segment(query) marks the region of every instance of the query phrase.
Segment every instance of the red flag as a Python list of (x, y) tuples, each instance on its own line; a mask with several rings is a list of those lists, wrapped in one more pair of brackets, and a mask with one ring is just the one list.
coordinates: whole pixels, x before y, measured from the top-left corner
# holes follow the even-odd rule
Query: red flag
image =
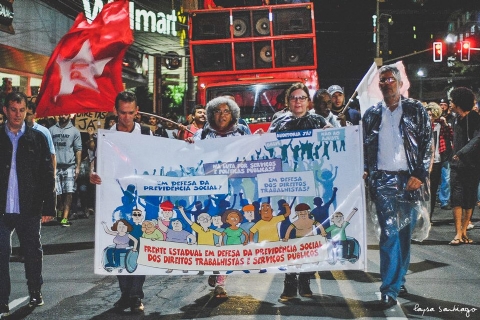
[(133, 34), (130, 28), (128, 0), (121, 0), (106, 4), (92, 23), (88, 22), (83, 13), (79, 14), (69, 32), (62, 38), (53, 52), (46, 67), (37, 101), (37, 116), (41, 117), (54, 115), (100, 111), (113, 111), (116, 94), (123, 90), (122, 77), (122, 63), (124, 54), (133, 40)]

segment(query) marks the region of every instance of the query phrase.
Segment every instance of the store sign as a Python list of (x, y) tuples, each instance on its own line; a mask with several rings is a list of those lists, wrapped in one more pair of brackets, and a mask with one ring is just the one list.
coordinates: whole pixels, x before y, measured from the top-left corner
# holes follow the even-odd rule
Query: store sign
[[(135, 3), (131, 0), (129, 4), (130, 20), (130, 26), (132, 30), (140, 31), (163, 34), (164, 35), (177, 36), (176, 24), (177, 20), (177, 15), (175, 10), (173, 10), (169, 13), (149, 11), (135, 8)], [(104, 5), (102, 0), (94, 0), (93, 5), (90, 0), (83, 0), (83, 6), (86, 18), (91, 21), (95, 19), (95, 18), (102, 9)], [(112, 3), (112, 0), (107, 1)]]

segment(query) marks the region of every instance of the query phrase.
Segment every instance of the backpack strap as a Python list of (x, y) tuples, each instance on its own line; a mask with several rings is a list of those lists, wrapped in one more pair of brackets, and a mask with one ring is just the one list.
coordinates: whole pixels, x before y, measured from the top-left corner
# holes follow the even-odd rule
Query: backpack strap
[(150, 135), (151, 129), (150, 131), (150, 127), (143, 125), (141, 125), (141, 134), (148, 135)]

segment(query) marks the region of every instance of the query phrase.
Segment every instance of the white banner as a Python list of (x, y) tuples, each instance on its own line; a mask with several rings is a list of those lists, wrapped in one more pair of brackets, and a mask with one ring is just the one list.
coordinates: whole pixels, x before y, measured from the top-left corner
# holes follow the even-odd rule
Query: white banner
[(197, 141), (193, 144), (171, 139), (102, 130), (98, 133), (97, 170), (103, 182), (96, 188), (95, 274), (177, 274), (218, 271), (222, 273), (241, 272), (290, 272), (328, 270), (365, 270), (367, 264), (366, 253), (366, 235), (365, 200), (362, 176), (363, 164), (361, 126), (351, 127), (235, 137)]

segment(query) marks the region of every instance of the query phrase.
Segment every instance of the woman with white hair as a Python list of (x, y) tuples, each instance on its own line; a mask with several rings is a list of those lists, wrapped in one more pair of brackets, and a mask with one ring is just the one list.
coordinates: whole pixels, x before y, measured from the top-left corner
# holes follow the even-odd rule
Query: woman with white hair
[[(234, 100), (226, 96), (221, 96), (211, 100), (206, 106), (206, 112), (207, 122), (202, 129), (195, 132), (194, 136), (185, 140), (188, 142), (192, 142), (195, 140), (200, 140), (234, 136), (251, 135), (249, 128), (237, 122), (240, 117), (240, 109)], [(226, 298), (227, 294), (225, 290), (226, 279), (226, 275), (213, 275), (209, 277), (208, 284), (215, 288), (214, 295), (217, 298)]]
[(245, 125), (237, 123), (240, 116), (240, 109), (235, 101), (225, 96), (221, 96), (211, 100), (206, 106), (206, 112), (207, 122), (202, 129), (198, 130), (193, 137), (193, 140), (199, 140), (223, 137), (232, 136), (238, 136), (250, 134), (249, 130)]

